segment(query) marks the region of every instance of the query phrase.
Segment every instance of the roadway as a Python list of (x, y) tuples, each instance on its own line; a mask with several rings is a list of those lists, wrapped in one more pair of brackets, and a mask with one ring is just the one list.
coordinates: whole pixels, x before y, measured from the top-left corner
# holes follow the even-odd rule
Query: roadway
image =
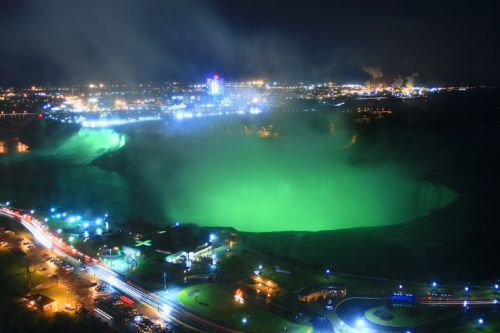
[(232, 329), (199, 316), (187, 310), (175, 302), (167, 299), (166, 295), (160, 295), (152, 293), (140, 287), (133, 284), (129, 281), (124, 281), (122, 276), (111, 270), (103, 263), (94, 258), (82, 253), (68, 245), (60, 238), (49, 231), (47, 226), (35, 219), (29, 214), (25, 214), (20, 210), (4, 207), (0, 207), (0, 214), (19, 221), (27, 230), (31, 232), (38, 243), (60, 255), (75, 266), (84, 268), (101, 280), (109, 284), (128, 296), (155, 309), (159, 317), (165, 320), (174, 322), (190, 331), (197, 332), (208, 332), (241, 333), (240, 331)]

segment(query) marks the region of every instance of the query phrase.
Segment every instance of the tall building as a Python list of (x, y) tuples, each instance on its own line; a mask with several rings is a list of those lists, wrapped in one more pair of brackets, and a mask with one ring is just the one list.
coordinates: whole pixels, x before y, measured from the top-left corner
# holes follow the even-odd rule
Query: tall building
[(223, 92), (223, 79), (220, 79), (218, 75), (214, 75), (213, 78), (211, 78), (207, 79), (207, 91), (209, 95), (214, 96), (222, 96)]

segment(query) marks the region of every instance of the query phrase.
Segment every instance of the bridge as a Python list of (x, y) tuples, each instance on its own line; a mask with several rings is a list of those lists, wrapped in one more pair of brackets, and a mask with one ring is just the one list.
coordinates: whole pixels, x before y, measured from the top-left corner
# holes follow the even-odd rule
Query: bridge
[(43, 118), (43, 114), (41, 113), (37, 113), (25, 111), (20, 111), (22, 112), (16, 111), (7, 112), (5, 111), (0, 111), (0, 124), (3, 122), (13, 124), (17, 126), (22, 127), (34, 120), (34, 119), (39, 118)]

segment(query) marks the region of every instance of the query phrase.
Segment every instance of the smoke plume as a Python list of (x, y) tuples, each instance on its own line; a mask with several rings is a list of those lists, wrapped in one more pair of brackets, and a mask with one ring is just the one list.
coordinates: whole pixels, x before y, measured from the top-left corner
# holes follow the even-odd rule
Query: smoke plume
[(419, 74), (417, 73), (412, 73), (412, 74), (406, 77), (406, 87), (409, 88), (413, 88), (414, 84), (415, 86), (415, 81)]
[(372, 77), (373, 82), (374, 81), (378, 79), (383, 77), (383, 73), (381, 69), (379, 67), (363, 66), (363, 70)]

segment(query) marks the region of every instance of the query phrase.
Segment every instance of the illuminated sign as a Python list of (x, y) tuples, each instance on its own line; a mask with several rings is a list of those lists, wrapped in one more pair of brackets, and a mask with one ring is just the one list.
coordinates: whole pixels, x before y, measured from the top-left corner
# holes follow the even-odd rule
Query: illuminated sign
[(151, 240), (147, 240), (145, 241), (136, 241), (135, 246), (137, 247), (144, 246), (148, 246), (148, 247), (152, 245)]

